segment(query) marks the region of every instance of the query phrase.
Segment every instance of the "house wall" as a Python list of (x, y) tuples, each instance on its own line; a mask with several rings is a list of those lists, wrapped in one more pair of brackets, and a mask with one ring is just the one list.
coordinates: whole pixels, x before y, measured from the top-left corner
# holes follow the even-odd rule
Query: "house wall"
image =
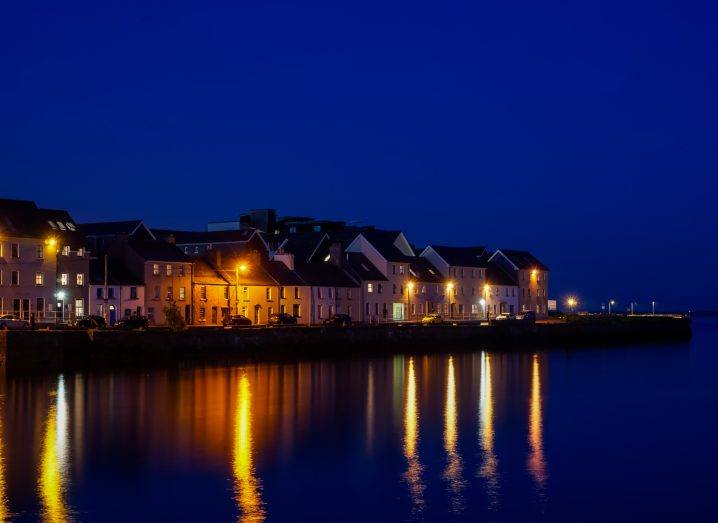
[(89, 314), (90, 310), (88, 306), (89, 300), (89, 275), (90, 257), (88, 252), (81, 246), (71, 246), (69, 253), (58, 246), (56, 275), (57, 281), (56, 292), (62, 292), (64, 296), (64, 313), (66, 318), (72, 318)]
[[(29, 320), (32, 313), (37, 321), (54, 321), (56, 313), (55, 293), (56, 289), (56, 258), (55, 247), (46, 246), (43, 239), (3, 237), (0, 243), (0, 314), (13, 313)], [(12, 284), (12, 271), (17, 271), (19, 278), (17, 286)], [(18, 258), (12, 258), (12, 244), (18, 244)], [(36, 273), (40, 273), (42, 277), (42, 285), (36, 285)], [(42, 257), (38, 257), (38, 249), (42, 249)]]
[(548, 314), (548, 271), (522, 269), (518, 271), (519, 295), (519, 305), (521, 311), (530, 310), (535, 311), (538, 317), (546, 317)]
[[(232, 314), (237, 313), (237, 307), (240, 314), (244, 314), (255, 324), (267, 324), (269, 315), (273, 313), (285, 312), (293, 316), (298, 311), (298, 324), (310, 324), (312, 316), (312, 299), (310, 287), (293, 285), (284, 287), (284, 298), (280, 296), (282, 286), (272, 285), (241, 285), (237, 288), (233, 284), (230, 289), (230, 295), (232, 299)], [(267, 299), (268, 289), (271, 297)], [(239, 293), (239, 300), (237, 300), (237, 289)]]
[(487, 297), (487, 304), (488, 318), (492, 318), (502, 313), (516, 314), (520, 311), (519, 304), (519, 286), (494, 285), (489, 285), (488, 289), (484, 292)]
[[(145, 310), (147, 315), (155, 325), (166, 325), (166, 320), (163, 308), (169, 304), (169, 290), (172, 289), (172, 296), (180, 312), (188, 323), (192, 323), (192, 264), (187, 262), (143, 261), (143, 275), (142, 279), (145, 283)], [(159, 274), (154, 274), (154, 264), (158, 264)], [(167, 274), (167, 265), (172, 266), (171, 275)], [(184, 275), (181, 275), (180, 267), (184, 267)], [(133, 264), (128, 264), (129, 269)]]
[(453, 283), (453, 293), (450, 297), (450, 306), (447, 302), (444, 306), (444, 315), (455, 318), (476, 319), (481, 316), (481, 312), (480, 301), (485, 290), (486, 280), (486, 268), (470, 267), (450, 266), (447, 275), (447, 282)]
[(192, 285), (193, 300), (194, 308), (192, 316), (192, 324), (197, 325), (221, 325), (224, 316), (232, 314), (230, 301), (228, 298), (232, 294), (225, 294), (232, 292), (228, 284), (211, 283), (199, 281)]
[[(114, 307), (116, 320), (135, 315), (145, 316), (145, 290), (144, 286), (138, 285), (108, 285), (108, 295), (112, 295), (114, 298), (108, 298), (107, 303), (108, 308)], [(89, 285), (89, 303), (88, 314), (92, 314), (99, 315), (104, 317), (104, 308), (105, 304), (104, 295), (104, 285)], [(132, 288), (135, 288), (136, 297), (132, 298)], [(101, 297), (98, 297), (98, 288), (101, 292)], [(110, 294), (109, 289), (113, 289)]]
[(312, 300), (312, 312), (311, 323), (318, 324), (336, 314), (347, 314), (351, 317), (352, 321), (362, 321), (361, 298), (361, 289), (357, 287), (337, 287), (311, 286)]

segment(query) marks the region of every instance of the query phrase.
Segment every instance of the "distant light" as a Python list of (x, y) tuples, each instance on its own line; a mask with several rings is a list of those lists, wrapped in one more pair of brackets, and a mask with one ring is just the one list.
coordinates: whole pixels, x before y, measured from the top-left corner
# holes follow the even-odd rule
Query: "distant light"
[(452, 290), (454, 287), (454, 283), (452, 282), (448, 282), (447, 285), (447, 289)]
[(238, 270), (242, 273), (246, 273), (248, 270), (248, 266), (245, 264), (241, 264), (238, 266)]
[(63, 300), (65, 298), (65, 294), (64, 291), (59, 291), (56, 293), (56, 297), (60, 300)]
[(324, 262), (328, 262), (330, 260), (331, 256), (330, 254), (327, 254), (325, 258), (324, 257)]
[(52, 247), (56, 246), (57, 242), (56, 238), (52, 237), (49, 237), (45, 242), (47, 245)]
[(486, 304), (486, 300), (483, 298), (481, 298), (479, 302), (482, 307), (484, 307)]

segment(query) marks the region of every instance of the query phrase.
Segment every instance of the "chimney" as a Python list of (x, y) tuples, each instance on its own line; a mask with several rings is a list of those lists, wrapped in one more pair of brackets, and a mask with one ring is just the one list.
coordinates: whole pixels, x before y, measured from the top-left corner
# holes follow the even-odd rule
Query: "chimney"
[(340, 266), (342, 265), (343, 251), (342, 246), (340, 242), (335, 242), (330, 245), (329, 250), (329, 262), (335, 265)]
[(173, 245), (176, 243), (176, 239), (174, 234), (170, 234), (165, 238), (167, 242)]
[(283, 262), (290, 270), (294, 270), (294, 255), (291, 253), (278, 253), (274, 255), (274, 260)]

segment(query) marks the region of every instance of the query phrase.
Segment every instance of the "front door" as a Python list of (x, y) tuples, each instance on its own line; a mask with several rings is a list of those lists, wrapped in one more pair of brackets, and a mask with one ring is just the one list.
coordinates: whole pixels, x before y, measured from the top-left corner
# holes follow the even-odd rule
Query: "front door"
[(394, 321), (403, 321), (404, 319), (404, 304), (402, 303), (393, 303), (393, 316), (392, 316)]
[(215, 306), (213, 306), (211, 310), (211, 323), (214, 325), (216, 325), (218, 320), (218, 308)]
[(261, 306), (257, 305), (254, 310), (254, 324), (259, 324), (260, 320), (260, 307)]
[(117, 312), (114, 306), (110, 306), (109, 311), (109, 319), (110, 325), (114, 325), (116, 321), (116, 318)]

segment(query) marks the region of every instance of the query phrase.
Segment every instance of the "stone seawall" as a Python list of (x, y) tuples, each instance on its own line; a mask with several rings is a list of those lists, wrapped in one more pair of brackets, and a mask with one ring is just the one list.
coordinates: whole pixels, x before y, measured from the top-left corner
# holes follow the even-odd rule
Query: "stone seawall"
[(153, 329), (145, 332), (104, 330), (100, 331), (0, 331), (0, 370), (8, 372), (41, 372), (61, 369), (161, 364), (187, 360), (215, 361), (232, 359), (287, 358), (301, 358), (372, 354), (407, 351), (426, 352), (485, 349), (527, 349), (556, 346), (574, 347), (596, 345), (664, 341), (687, 340), (691, 335), (690, 319), (677, 317), (627, 317), (618, 316), (575, 320), (567, 323), (550, 323), (531, 326), (516, 323), (490, 326), (471, 324), (429, 326), (409, 325), (357, 326), (347, 328), (299, 327), (227, 330), (223, 329), (191, 329), (181, 332)]

